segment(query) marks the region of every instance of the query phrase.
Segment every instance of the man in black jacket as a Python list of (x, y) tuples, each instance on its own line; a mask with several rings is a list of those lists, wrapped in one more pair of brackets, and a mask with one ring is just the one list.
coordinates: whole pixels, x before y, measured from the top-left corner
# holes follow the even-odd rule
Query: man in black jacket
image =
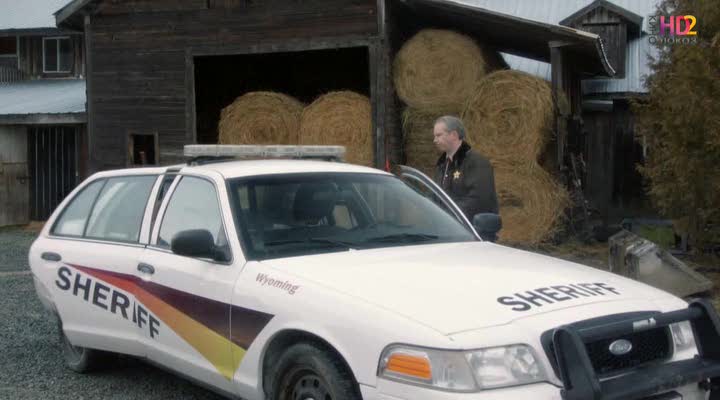
[(471, 148), (465, 141), (465, 129), (461, 120), (453, 116), (444, 116), (437, 119), (434, 126), (434, 145), (444, 153), (438, 160), (434, 179), (462, 210), (468, 219), (472, 221), (475, 214), (482, 213), (498, 213), (498, 204), (495, 188), (493, 168), (489, 161)]

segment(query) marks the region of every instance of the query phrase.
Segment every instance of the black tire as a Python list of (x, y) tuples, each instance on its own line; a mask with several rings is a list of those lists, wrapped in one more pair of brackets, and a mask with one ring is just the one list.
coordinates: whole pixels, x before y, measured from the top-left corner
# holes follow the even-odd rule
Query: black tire
[(58, 317), (59, 339), (61, 350), (65, 364), (69, 369), (79, 373), (85, 373), (95, 371), (100, 369), (110, 361), (110, 353), (105, 352), (73, 345), (66, 336), (63, 329), (62, 322)]
[(274, 365), (269, 366), (267, 379), (269, 391), (267, 399), (272, 400), (361, 400), (358, 385), (346, 365), (333, 354), (322, 346), (310, 343), (299, 343), (290, 347), (279, 357)]

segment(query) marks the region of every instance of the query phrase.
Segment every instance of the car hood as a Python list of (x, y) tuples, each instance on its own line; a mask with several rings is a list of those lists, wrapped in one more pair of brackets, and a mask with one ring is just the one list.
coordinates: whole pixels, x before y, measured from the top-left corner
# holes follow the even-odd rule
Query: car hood
[(665, 292), (605, 271), (554, 258), (486, 242), (469, 242), (444, 244), (418, 245), (355, 251), (269, 260), (262, 263), (273, 268), (340, 293), (360, 299), (425, 325), (447, 335), (470, 330), (509, 323), (518, 319), (557, 310), (604, 302), (619, 302), (638, 299), (649, 300), (673, 297)]

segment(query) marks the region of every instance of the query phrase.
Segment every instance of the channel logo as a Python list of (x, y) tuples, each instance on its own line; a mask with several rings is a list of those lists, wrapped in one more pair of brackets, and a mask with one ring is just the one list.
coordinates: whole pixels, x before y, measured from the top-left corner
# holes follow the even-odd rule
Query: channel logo
[(696, 44), (698, 32), (696, 26), (698, 21), (696, 17), (692, 15), (650, 15), (648, 21), (649, 30), (651, 34), (649, 39), (652, 44), (660, 43), (667, 44), (673, 44), (677, 43), (688, 44)]
[(666, 31), (669, 36), (690, 36), (697, 35), (697, 31), (693, 30), (697, 23), (696, 17), (691, 15), (687, 15), (683, 16), (666, 16), (660, 16), (659, 25), (660, 33), (661, 37), (666, 35)]

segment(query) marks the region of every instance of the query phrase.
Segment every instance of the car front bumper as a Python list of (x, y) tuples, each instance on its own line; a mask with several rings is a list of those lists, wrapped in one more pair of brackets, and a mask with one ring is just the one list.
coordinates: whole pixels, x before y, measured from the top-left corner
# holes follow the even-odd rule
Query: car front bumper
[[(475, 393), (459, 393), (439, 391), (382, 379), (379, 379), (377, 387), (361, 385), (363, 400), (531, 400), (562, 400), (561, 393), (561, 388), (548, 383), (542, 383), (499, 389), (488, 390)], [(662, 393), (659, 397), (654, 396), (649, 398), (655, 400), (703, 400), (707, 399), (708, 392), (699, 388), (698, 384), (691, 384)]]

